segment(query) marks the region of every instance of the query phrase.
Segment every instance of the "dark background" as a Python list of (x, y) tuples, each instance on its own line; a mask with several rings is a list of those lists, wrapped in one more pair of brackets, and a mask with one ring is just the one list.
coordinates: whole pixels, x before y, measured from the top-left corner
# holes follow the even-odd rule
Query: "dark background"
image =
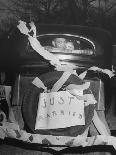
[(116, 30), (115, 32), (116, 24), (116, 1), (114, 0), (16, 0), (0, 0), (0, 32), (1, 36), (8, 32), (12, 27), (17, 25), (18, 20), (23, 20), (27, 22), (34, 21), (36, 25), (36, 23), (41, 23), (52, 24), (52, 23), (56, 24), (77, 25), (82, 25), (98, 27), (103, 28), (111, 32), (111, 33), (113, 37), (113, 44), (115, 44), (116, 42)]

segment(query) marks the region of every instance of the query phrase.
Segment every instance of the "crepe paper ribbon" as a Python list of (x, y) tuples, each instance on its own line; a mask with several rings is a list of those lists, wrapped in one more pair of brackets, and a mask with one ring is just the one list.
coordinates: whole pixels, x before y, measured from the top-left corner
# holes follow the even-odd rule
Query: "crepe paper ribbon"
[(31, 26), (30, 32), (33, 31), (33, 36), (35, 39), (37, 34), (36, 31), (36, 27), (34, 23), (35, 22), (31, 22), (30, 24), (29, 22), (30, 28)]
[(83, 96), (79, 96), (78, 93), (77, 89), (78, 90), (84, 90), (89, 88), (90, 86), (90, 82), (87, 82), (82, 85), (71, 84), (66, 87), (66, 91), (67, 89), (69, 93), (73, 95), (78, 99), (80, 100), (84, 100), (85, 104), (85, 106), (88, 106), (90, 104), (96, 104), (97, 102), (95, 99), (94, 95), (92, 94), (84, 94)]
[(115, 72), (113, 68), (113, 67), (112, 65), (112, 70), (106, 69), (102, 69), (98, 67), (94, 66), (92, 67), (91, 67), (87, 70), (99, 71), (106, 74), (111, 78), (115, 75), (114, 72)]
[(44, 92), (48, 91), (47, 90), (47, 86), (46, 88), (44, 84), (37, 76), (32, 82), (36, 87), (44, 89)]
[[(30, 31), (27, 27), (25, 22), (21, 21), (19, 21), (19, 25), (17, 26), (21, 33), (22, 33), (28, 36), (28, 41), (29, 39), (30, 44), (34, 50), (42, 56), (47, 60), (51, 62), (49, 63), (54, 66), (55, 66), (55, 70), (60, 71), (71, 71), (77, 68), (77, 66), (73, 64), (67, 64), (69, 65), (63, 64), (61, 64), (60, 59), (59, 61), (58, 57), (46, 50), (44, 49), (46, 48), (42, 47), (40, 43), (37, 39), (36, 32), (36, 28), (34, 24), (35, 23), (30, 23), (31, 28)], [(31, 31), (33, 31), (34, 35), (32, 36), (28, 33)]]
[[(34, 143), (43, 144), (44, 141), (45, 143), (45, 139), (49, 142), (48, 144), (48, 148), (50, 144), (53, 145), (64, 146), (64, 148), (61, 147), (60, 150), (61, 150), (67, 147), (76, 147), (81, 146), (83, 147), (97, 145), (110, 145), (114, 147), (116, 150), (116, 137), (112, 136), (99, 135), (90, 137), (85, 137), (87, 136), (80, 135), (76, 137), (62, 136), (45, 135), (35, 134), (27, 133), (26, 131), (22, 130), (20, 130), (18, 126), (15, 124), (6, 122), (8, 123), (1, 126), (0, 127), (0, 138), (3, 139), (6, 137), (14, 138), (25, 142)], [(57, 149), (53, 147), (52, 147), (52, 149)]]
[(87, 71), (85, 71), (79, 75), (79, 78), (83, 80), (85, 77), (87, 73)]
[(89, 70), (102, 72), (102, 73), (106, 74), (111, 78), (115, 75), (114, 72), (115, 72), (113, 68), (113, 67), (112, 65), (112, 70), (106, 69), (102, 69), (98, 67), (94, 66), (93, 66), (89, 68), (87, 68), (89, 69), (85, 71), (79, 75), (80, 80), (81, 79), (84, 79), (88, 71)]
[(77, 90), (73, 89), (72, 90), (68, 90), (68, 92), (77, 98), (77, 99), (82, 100), (84, 101), (84, 105), (87, 106), (91, 104), (96, 104), (97, 102), (95, 99), (94, 95), (92, 94), (85, 94), (82, 96), (78, 95)]
[(53, 86), (51, 90), (51, 92), (57, 92), (63, 85), (68, 79), (72, 73), (70, 72), (64, 72), (60, 78)]
[(84, 84), (80, 85), (73, 84), (69, 84), (66, 88), (66, 90), (76, 89), (79, 90), (84, 90), (89, 88), (90, 86), (90, 82), (85, 82)]
[(19, 25), (17, 25), (17, 27), (20, 31), (22, 33), (28, 36), (29, 36), (29, 32), (30, 32), (26, 25), (26, 22), (19, 20)]
[[(19, 21), (19, 25), (17, 26), (21, 33), (22, 33), (28, 36), (28, 41), (29, 39), (30, 44), (34, 50), (42, 56), (47, 60), (51, 62), (49, 63), (54, 66), (55, 66), (55, 70), (60, 71), (71, 71), (77, 68), (77, 66), (73, 64), (67, 64), (69, 65), (63, 64), (62, 65), (58, 57), (46, 50), (44, 49), (46, 48), (42, 47), (40, 43), (37, 39), (36, 32), (36, 28), (34, 24), (35, 23), (31, 23), (30, 25), (31, 27), (30, 31), (27, 27), (25, 22), (21, 21)], [(28, 33), (31, 31), (33, 31), (34, 35), (32, 36)]]
[[(29, 31), (29, 29), (27, 27), (25, 22), (21, 21), (19, 21), (19, 25), (17, 26), (21, 33), (22, 33), (28, 36), (28, 39), (33, 49), (47, 60), (49, 60), (51, 64), (55, 66), (58, 65), (60, 66), (60, 64), (61, 66), (60, 61), (56, 56), (44, 49), (44, 47), (42, 47), (39, 41), (38, 42), (35, 32), (36, 34), (35, 30), (36, 32), (36, 26), (35, 28), (34, 24), (30, 24), (31, 28)], [(31, 36), (29, 33), (30, 31), (31, 30), (32, 31), (34, 32), (34, 36)]]
[(75, 70), (79, 67), (73, 64), (60, 64), (59, 66), (59, 64), (55, 66), (55, 70), (60, 71), (70, 71)]

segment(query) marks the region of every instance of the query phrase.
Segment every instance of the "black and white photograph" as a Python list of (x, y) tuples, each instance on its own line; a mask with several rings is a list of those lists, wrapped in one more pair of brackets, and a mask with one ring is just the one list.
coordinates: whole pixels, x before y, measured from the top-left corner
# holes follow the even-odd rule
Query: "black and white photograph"
[(116, 0), (0, 0), (0, 155), (116, 155), (116, 72)]

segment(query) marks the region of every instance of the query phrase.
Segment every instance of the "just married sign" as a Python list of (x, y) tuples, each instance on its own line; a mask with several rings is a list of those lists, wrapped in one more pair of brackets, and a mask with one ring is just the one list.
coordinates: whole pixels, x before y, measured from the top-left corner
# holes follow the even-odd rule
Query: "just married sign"
[[(50, 129), (63, 128), (78, 125), (85, 125), (84, 105), (84, 101), (82, 100), (77, 99), (76, 97), (72, 95), (67, 91), (58, 91), (60, 92), (42, 93), (40, 95), (38, 106), (37, 115), (36, 120), (35, 129)], [(81, 96), (83, 95), (83, 91), (80, 91), (80, 90), (76, 93)]]

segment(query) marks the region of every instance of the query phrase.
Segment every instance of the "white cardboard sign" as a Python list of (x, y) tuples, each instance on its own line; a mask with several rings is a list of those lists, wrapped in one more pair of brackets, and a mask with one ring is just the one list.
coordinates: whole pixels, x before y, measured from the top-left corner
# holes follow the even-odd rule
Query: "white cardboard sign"
[[(71, 95), (68, 91), (58, 91), (60, 92), (42, 93), (40, 95), (38, 107), (36, 120), (35, 129), (50, 129), (63, 128), (78, 125), (85, 125), (84, 105), (84, 101), (82, 100), (78, 100), (75, 96)], [(83, 96), (83, 92), (82, 90), (80, 91), (79, 89), (78, 94), (79, 95)]]

